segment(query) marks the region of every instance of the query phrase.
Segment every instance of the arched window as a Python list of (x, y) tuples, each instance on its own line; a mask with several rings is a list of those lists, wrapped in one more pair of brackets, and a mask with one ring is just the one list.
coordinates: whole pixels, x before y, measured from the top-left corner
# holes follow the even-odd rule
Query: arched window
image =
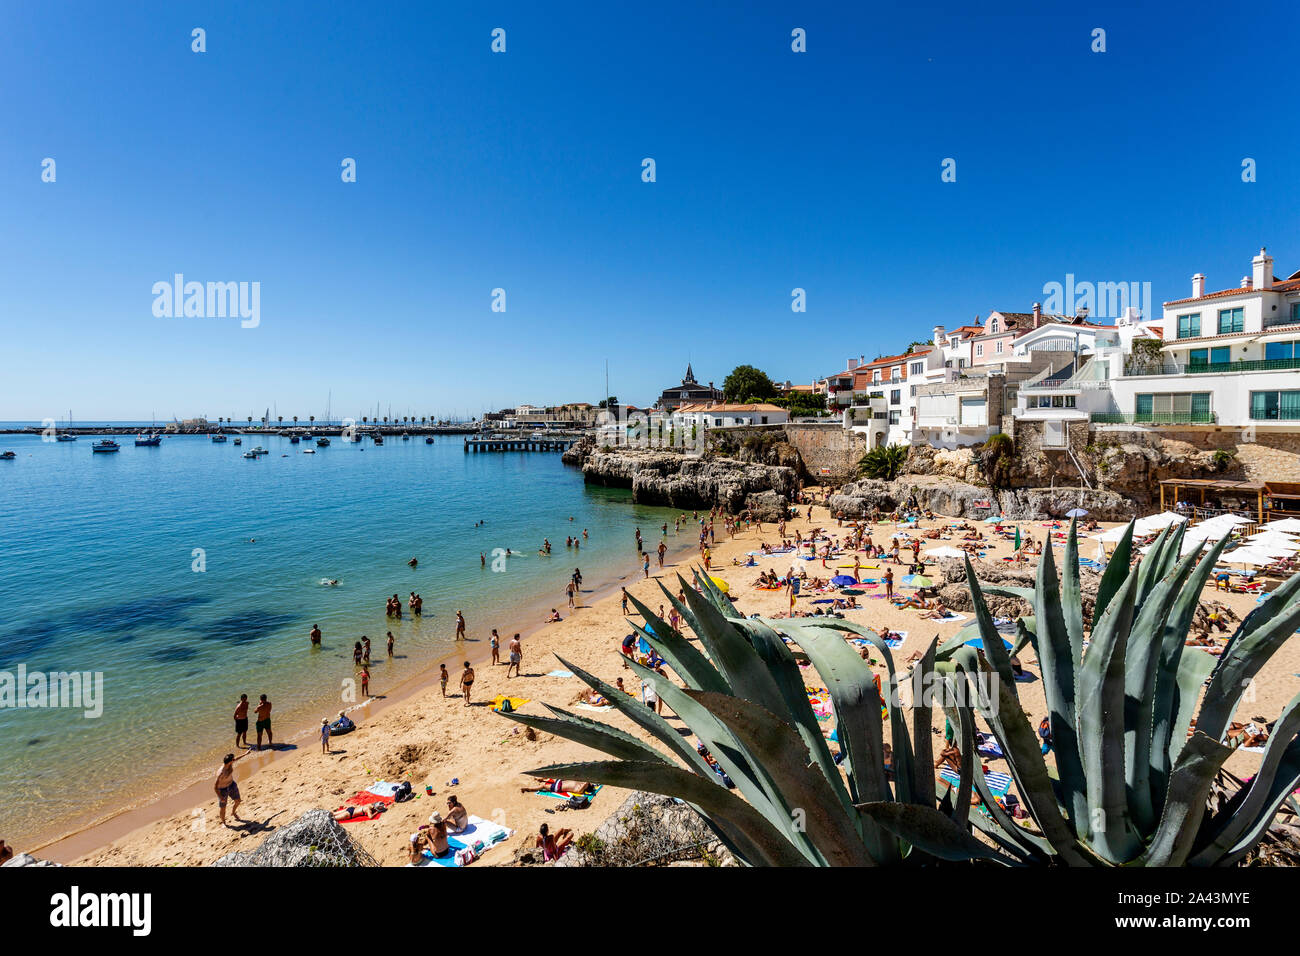
[(990, 329), (991, 333), (996, 333), (1000, 332), (1000, 325), (999, 321), (996, 317), (991, 320), (991, 327)]

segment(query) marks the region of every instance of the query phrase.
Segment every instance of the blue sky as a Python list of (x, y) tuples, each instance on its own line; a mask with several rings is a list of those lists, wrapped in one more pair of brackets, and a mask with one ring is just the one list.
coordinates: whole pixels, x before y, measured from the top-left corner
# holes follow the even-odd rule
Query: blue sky
[[(873, 357), (995, 309), (1026, 311), (1049, 281), (1150, 281), (1157, 301), (1187, 296), (1192, 272), (1206, 272), (1210, 288), (1234, 287), (1263, 243), (1283, 274), (1300, 269), (1300, 135), (1289, 118), (1297, 64), (1278, 41), (1300, 25), (1295, 5), (1013, 5), (975, 14), (936, 4), (893, 11), (846, 4), (435, 4), (93, 3), (5, 3), (0, 12), (0, 420), (165, 418), (196, 415), (324, 414), (330, 392), (334, 414), (468, 414), (522, 402), (598, 401), (608, 359), (613, 392), (627, 402), (648, 403), (692, 361), (699, 378), (719, 381), (740, 361), (799, 382), (826, 375), (857, 354)], [(180, 271), (188, 280), (261, 282), (260, 326), (245, 330), (233, 319), (154, 317), (152, 286)], [(356, 158), (357, 183), (340, 181), (342, 158)], [(807, 53), (790, 51), (792, 28), (807, 30)], [(1257, 160), (1257, 183), (1241, 182), (1242, 158)], [(207, 53), (191, 52), (192, 28), (206, 29)], [(790, 311), (794, 287), (807, 290), (807, 313)], [(641, 182), (642, 158), (656, 159), (657, 182)], [(489, 50), (494, 27), (506, 29), (506, 53)], [(944, 158), (957, 160), (957, 182), (940, 182)], [(41, 182), (43, 158), (56, 160), (57, 182)], [(1090, 51), (1095, 27), (1106, 29), (1106, 53)], [(506, 313), (490, 310), (496, 287), (506, 289)]]

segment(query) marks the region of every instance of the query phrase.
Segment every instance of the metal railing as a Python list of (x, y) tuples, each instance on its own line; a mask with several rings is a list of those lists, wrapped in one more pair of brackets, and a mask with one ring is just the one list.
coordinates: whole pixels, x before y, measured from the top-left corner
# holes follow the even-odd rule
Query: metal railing
[(1124, 369), (1124, 377), (1195, 374), (1227, 374), (1248, 372), (1294, 370), (1300, 368), (1300, 358), (1266, 360), (1244, 360), (1225, 362), (1213, 362), (1165, 363), (1158, 365), (1126, 365)]
[(1074, 389), (1111, 389), (1111, 382), (1107, 380), (1063, 380), (1042, 381), (1031, 383), (1023, 383), (1018, 386), (1021, 391)]
[(1198, 413), (1174, 413), (1152, 412), (1140, 414), (1124, 414), (1094, 413), (1089, 417), (1092, 422), (1098, 424), (1150, 424), (1157, 425), (1180, 424), (1215, 424), (1218, 420), (1215, 412)]

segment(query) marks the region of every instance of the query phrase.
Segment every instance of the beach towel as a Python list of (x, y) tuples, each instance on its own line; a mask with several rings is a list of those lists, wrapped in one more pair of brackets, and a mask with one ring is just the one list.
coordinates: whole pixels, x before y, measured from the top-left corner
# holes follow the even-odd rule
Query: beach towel
[(561, 678), (570, 678), (575, 676), (574, 672), (567, 670), (562, 670), (559, 669), (548, 672), (546, 676)]
[(950, 612), (948, 615), (942, 618), (926, 618), (926, 620), (930, 620), (936, 623), (959, 623), (967, 620), (967, 615)]
[(491, 710), (495, 712), (501, 712), (505, 702), (510, 701), (510, 711), (516, 711), (523, 705), (529, 702), (530, 698), (514, 697), (507, 695), (497, 695), (492, 701), (491, 706)]
[(451, 851), (446, 857), (436, 858), (424, 858), (423, 862), (412, 864), (408, 862), (407, 867), (463, 868), (463, 850), (472, 849), (476, 858), (494, 847), (506, 841), (512, 836), (514, 831), (476, 816), (470, 815), (466, 829), (453, 835), (449, 834), (448, 843)]
[(598, 706), (585, 703), (577, 704), (577, 709), (598, 713), (602, 713), (614, 709), (612, 705)]
[(978, 743), (977, 750), (980, 755), (989, 758), (1001, 758), (1005, 756), (997, 740), (990, 734), (979, 733), (977, 736)]
[[(984, 773), (984, 779), (989, 789), (995, 797), (1005, 796), (1014, 782), (1013, 778), (1008, 774), (990, 771)], [(940, 770), (940, 777), (955, 787), (960, 785), (960, 774), (946, 766)], [(971, 792), (976, 792), (973, 783)]]

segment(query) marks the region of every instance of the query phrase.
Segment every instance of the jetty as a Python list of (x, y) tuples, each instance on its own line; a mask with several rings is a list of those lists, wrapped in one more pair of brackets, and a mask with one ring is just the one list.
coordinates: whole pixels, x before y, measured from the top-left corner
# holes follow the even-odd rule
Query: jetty
[(469, 452), (552, 451), (566, 451), (577, 439), (572, 437), (564, 437), (549, 436), (538, 438), (520, 438), (488, 437), (468, 439), (464, 440), (464, 452)]

